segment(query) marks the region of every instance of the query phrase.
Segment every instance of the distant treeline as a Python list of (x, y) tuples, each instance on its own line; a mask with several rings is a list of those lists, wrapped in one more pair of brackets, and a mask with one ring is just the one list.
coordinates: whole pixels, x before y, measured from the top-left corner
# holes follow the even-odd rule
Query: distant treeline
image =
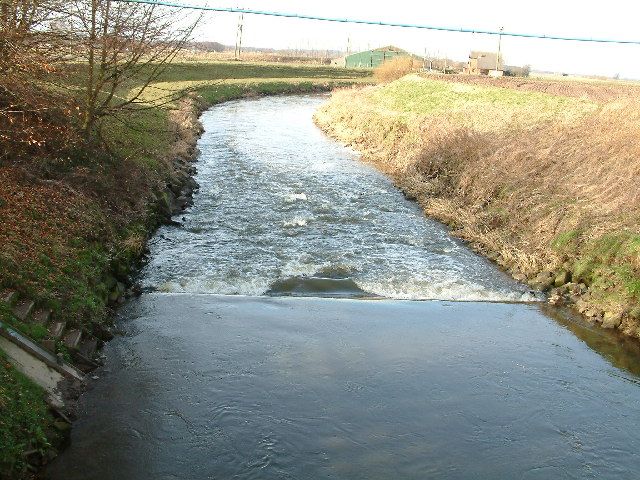
[[(247, 53), (261, 53), (287, 56), (310, 57), (320, 57), (333, 58), (341, 56), (345, 53), (337, 50), (307, 49), (299, 49), (293, 48), (281, 49), (257, 47), (242, 47), (242, 52)], [(199, 42), (190, 42), (186, 47), (193, 50), (199, 50), (205, 52), (214, 52), (219, 53), (223, 52), (234, 51), (236, 47), (229, 45), (225, 45), (218, 42), (206, 41)]]

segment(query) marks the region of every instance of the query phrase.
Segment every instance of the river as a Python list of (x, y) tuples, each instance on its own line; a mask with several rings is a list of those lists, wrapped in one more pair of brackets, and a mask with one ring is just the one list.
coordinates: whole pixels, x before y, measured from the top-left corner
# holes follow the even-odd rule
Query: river
[(443, 226), (424, 217), (417, 205), (404, 199), (385, 176), (358, 161), (357, 154), (325, 137), (312, 123), (312, 113), (325, 99), (318, 96), (291, 96), (229, 102), (204, 113), (197, 181), (201, 184), (192, 208), (174, 219), (179, 223), (161, 228), (150, 243), (150, 256), (140, 278), (146, 293), (128, 302), (118, 314), (122, 334), (105, 347), (105, 362), (80, 403), (80, 417), (72, 432), (72, 444), (47, 471), (52, 479), (336, 479), (633, 478), (640, 469), (640, 356), (636, 345), (585, 325), (565, 312), (544, 306), (536, 293), (517, 283), (449, 235)]

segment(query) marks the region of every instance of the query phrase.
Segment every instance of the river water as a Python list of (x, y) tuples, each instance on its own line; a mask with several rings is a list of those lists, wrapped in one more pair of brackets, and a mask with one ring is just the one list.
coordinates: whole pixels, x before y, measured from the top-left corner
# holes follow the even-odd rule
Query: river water
[(640, 469), (640, 356), (636, 343), (628, 343), (536, 301), (539, 297), (451, 238), (440, 224), (427, 220), (413, 203), (406, 201), (384, 176), (357, 161), (357, 155), (327, 138), (312, 123), (312, 113), (323, 97), (273, 97), (227, 103), (205, 113), (197, 180), (201, 186), (191, 209), (175, 219), (181, 224), (162, 228), (151, 242), (151, 256), (140, 277), (146, 292), (121, 308), (119, 324), (123, 334), (105, 346), (105, 364), (80, 402), (80, 418), (72, 432), (72, 445), (48, 470), (52, 479), (388, 479), (583, 478), (632, 479)]
[(197, 181), (203, 186), (195, 198), (195, 207), (183, 217), (181, 227), (164, 227), (151, 243), (150, 261), (142, 276), (146, 288), (169, 292), (260, 295), (267, 293), (278, 295), (381, 296), (389, 298), (509, 301), (534, 300), (533, 296), (486, 261), (452, 239), (440, 224), (424, 218), (417, 205), (406, 200), (384, 175), (358, 161), (355, 153), (328, 139), (312, 122), (313, 112), (326, 98), (310, 96), (272, 98), (223, 104), (204, 114), (201, 119), (206, 132), (198, 144), (202, 154), (199, 161)]

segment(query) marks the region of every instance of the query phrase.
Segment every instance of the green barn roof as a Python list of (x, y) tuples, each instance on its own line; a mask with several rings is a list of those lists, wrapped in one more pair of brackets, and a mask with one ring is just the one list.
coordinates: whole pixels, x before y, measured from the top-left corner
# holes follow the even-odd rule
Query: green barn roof
[(404, 50), (394, 46), (387, 46), (371, 50), (352, 54), (345, 57), (345, 66), (349, 68), (374, 68), (391, 59), (402, 56), (410, 56), (410, 54)]

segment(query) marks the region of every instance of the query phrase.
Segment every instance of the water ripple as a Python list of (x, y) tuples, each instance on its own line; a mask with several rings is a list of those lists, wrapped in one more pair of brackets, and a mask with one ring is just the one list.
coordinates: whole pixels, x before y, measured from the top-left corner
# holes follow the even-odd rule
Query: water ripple
[[(386, 298), (500, 301), (536, 301), (536, 296), (500, 272), (491, 264), (451, 238), (443, 226), (426, 218), (415, 204), (406, 200), (385, 176), (359, 161), (355, 153), (324, 136), (312, 123), (312, 114), (322, 101), (320, 96), (270, 98), (230, 103), (213, 108), (202, 116), (205, 132), (199, 143), (201, 154), (196, 181), (203, 187), (194, 196), (194, 206), (180, 216), (181, 226), (166, 227), (152, 240), (150, 261), (143, 275), (145, 288), (171, 292), (255, 295), (273, 294), (315, 296), (325, 296), (335, 272), (342, 271), (340, 279), (354, 283), (348, 290), (337, 289), (338, 296), (378, 296)], [(277, 287), (294, 283), (304, 287), (282, 289)]]

